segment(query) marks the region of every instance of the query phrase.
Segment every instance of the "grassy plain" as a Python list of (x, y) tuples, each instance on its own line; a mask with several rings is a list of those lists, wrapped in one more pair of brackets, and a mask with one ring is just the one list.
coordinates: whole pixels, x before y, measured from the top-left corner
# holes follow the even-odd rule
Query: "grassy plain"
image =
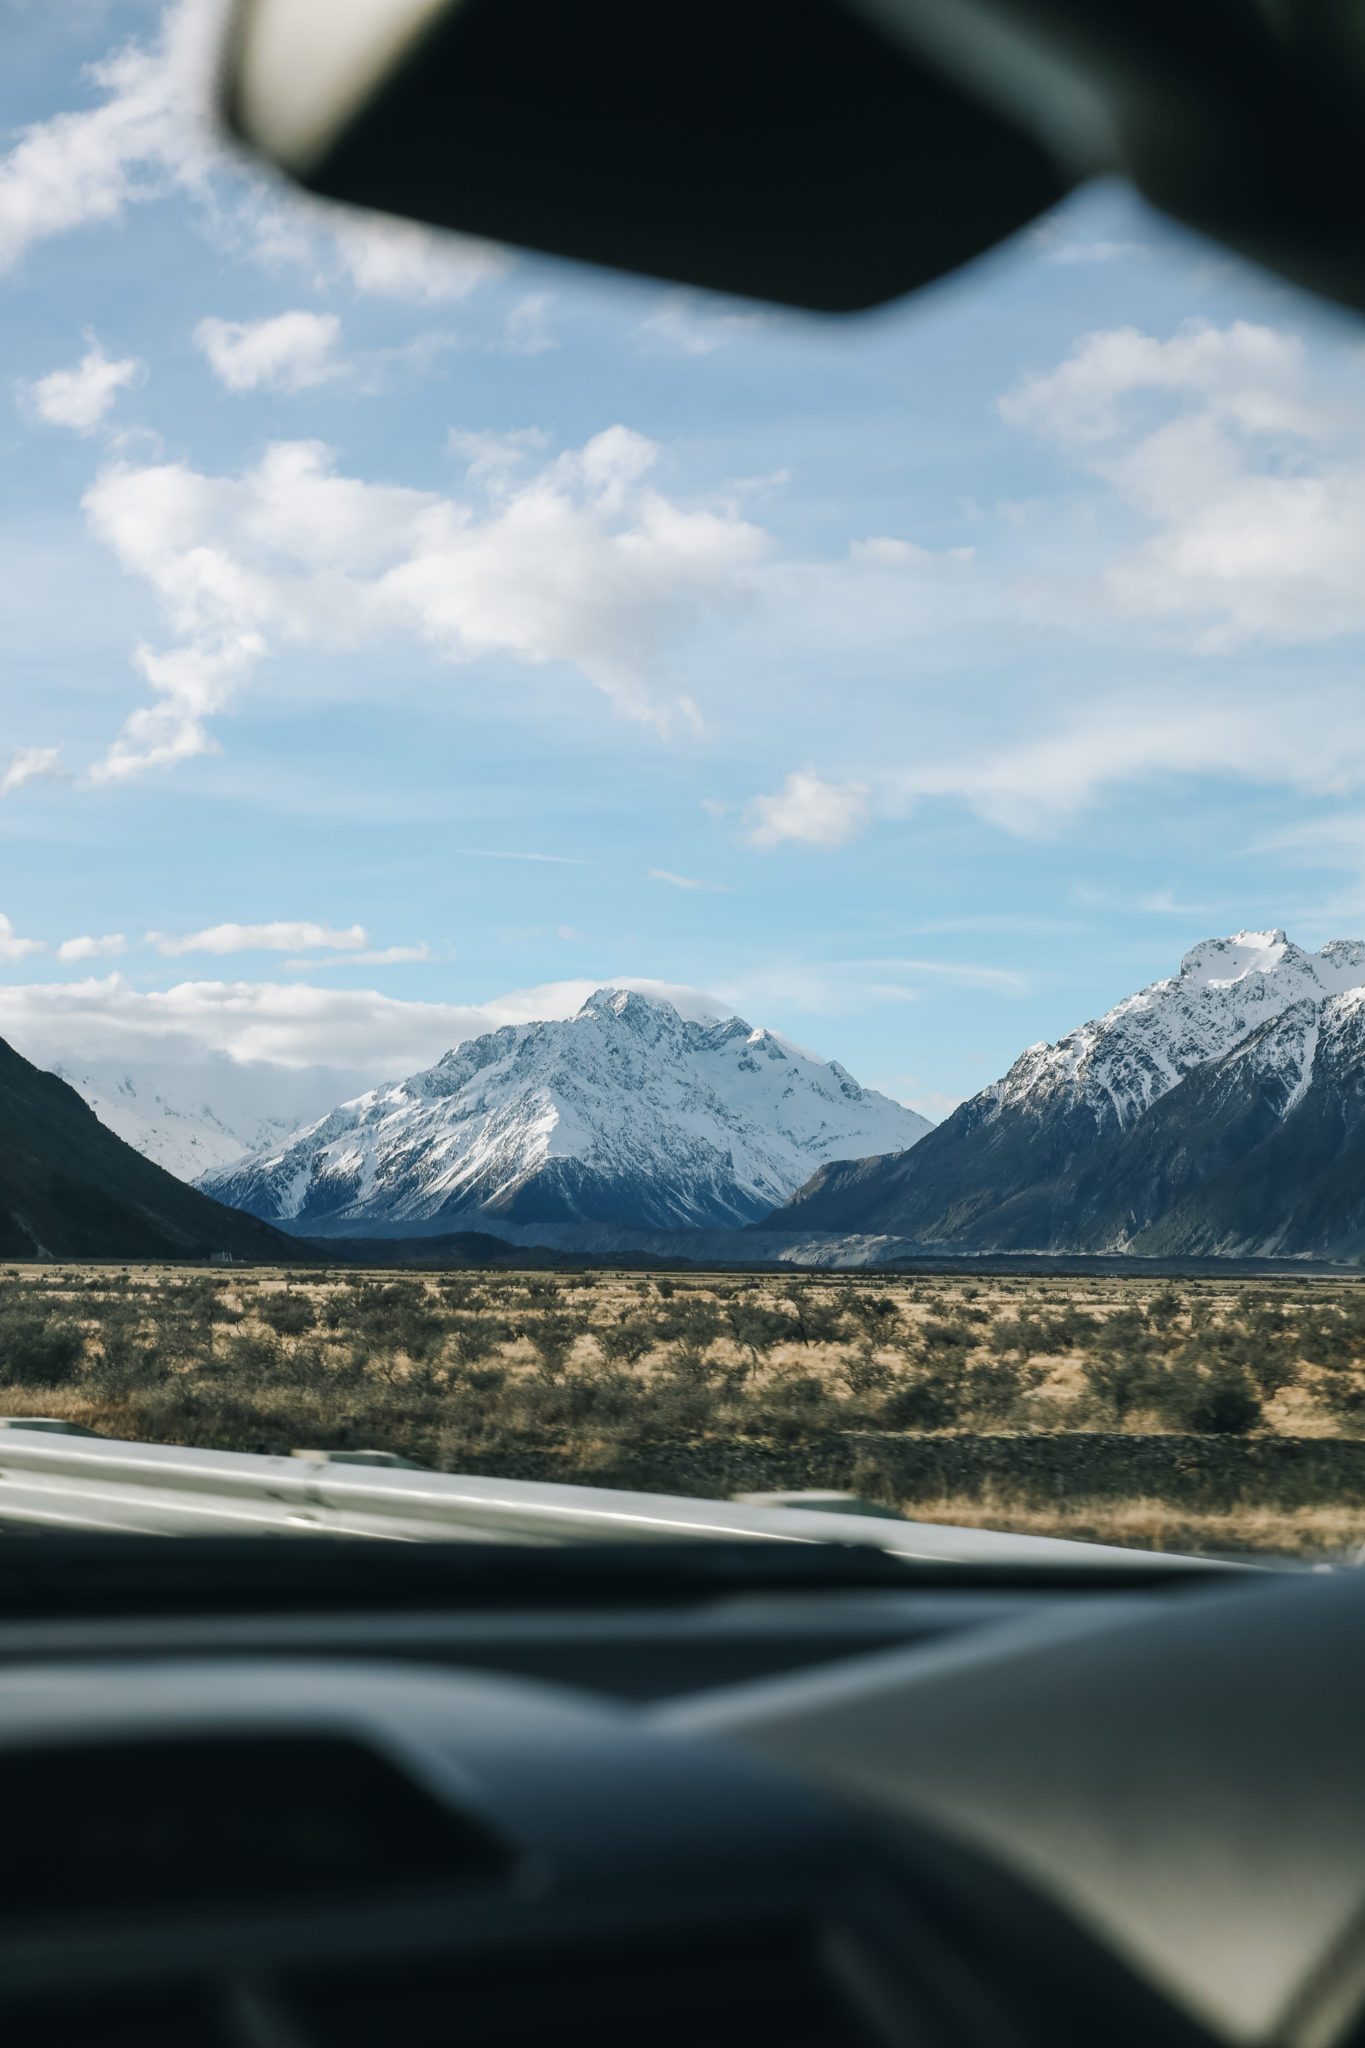
[(458, 1271), (421, 1274), (47, 1265), (0, 1272), (0, 1411), (63, 1416), (112, 1436), (248, 1450), (385, 1448), (435, 1468), (711, 1493), (829, 1484), (832, 1470), (914, 1516), (1163, 1547), (1343, 1554), (1365, 1542), (1365, 1504), (1245, 1495), (1230, 1506), (1079, 1490), (1044, 1498), (1022, 1477), (963, 1492), (900, 1494), (865, 1445), (917, 1438), (1028, 1438), (1062, 1433), (1227, 1440), (1365, 1438), (1365, 1288), (1349, 1282), (1027, 1278)]

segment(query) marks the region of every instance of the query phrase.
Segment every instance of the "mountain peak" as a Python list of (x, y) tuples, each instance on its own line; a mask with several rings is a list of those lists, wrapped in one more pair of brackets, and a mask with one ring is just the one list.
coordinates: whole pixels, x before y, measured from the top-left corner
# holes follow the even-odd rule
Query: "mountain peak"
[(1163, 1255), (1280, 1253), (1357, 1258), (1365, 1254), (1365, 941), (1337, 940), (1310, 954), (1278, 928), (1207, 939), (1186, 953), (1178, 975), (1151, 984), (1053, 1043), (1028, 1048), (1005, 1077), (967, 1102), (910, 1154), (828, 1170), (793, 1197), (780, 1221), (798, 1228), (900, 1234), (923, 1245), (955, 1250), (1126, 1251)]
[(320, 1233), (374, 1235), (446, 1232), (455, 1217), (522, 1223), (600, 1222), (666, 1228), (741, 1226), (780, 1203), (823, 1162), (908, 1148), (930, 1128), (926, 1120), (772, 1032), (659, 983), (636, 987), (607, 984), (595, 990), (571, 1018), (505, 1026), (453, 1048), (433, 1068), (343, 1105), (286, 1145), (205, 1178), (220, 1198), (267, 1218)]
[(1215, 987), (1228, 985), (1253, 973), (1275, 973), (1289, 957), (1296, 964), (1309, 958), (1288, 939), (1284, 930), (1276, 928), (1262, 931), (1240, 931), (1228, 937), (1203, 940), (1184, 955), (1180, 968), (1180, 979)]

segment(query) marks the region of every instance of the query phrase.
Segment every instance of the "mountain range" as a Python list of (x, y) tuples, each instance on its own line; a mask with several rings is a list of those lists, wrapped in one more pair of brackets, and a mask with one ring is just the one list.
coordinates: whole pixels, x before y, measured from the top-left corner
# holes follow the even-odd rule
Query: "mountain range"
[(1205, 941), (1184, 955), (1179, 974), (1151, 985), (1054, 1043), (1029, 1046), (1004, 1077), (963, 1104), (912, 1151), (825, 1165), (763, 1224), (764, 1229), (890, 1234), (939, 1252), (1022, 1251), (1358, 1258), (1365, 1250), (1365, 942), (1337, 940), (1310, 954), (1273, 929)]
[(424, 1072), (346, 1102), (284, 1143), (202, 1176), (199, 1185), (217, 1199), (300, 1234), (391, 1238), (508, 1226), (621, 1225), (657, 1230), (738, 1228), (762, 1218), (827, 1162), (878, 1151), (902, 1153), (933, 1128), (924, 1117), (883, 1095), (860, 1087), (845, 1070), (733, 1015), (681, 1013), (673, 1002), (633, 990), (603, 987), (572, 1018), (508, 1026), (464, 1042)]

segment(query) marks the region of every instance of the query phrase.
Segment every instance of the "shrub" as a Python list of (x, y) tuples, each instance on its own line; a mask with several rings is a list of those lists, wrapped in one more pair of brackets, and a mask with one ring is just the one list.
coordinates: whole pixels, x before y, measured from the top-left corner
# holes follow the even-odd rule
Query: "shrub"
[(890, 1367), (877, 1359), (870, 1345), (867, 1345), (842, 1365), (841, 1376), (850, 1393), (857, 1397), (884, 1390), (892, 1384), (895, 1375)]
[(973, 1332), (956, 1324), (930, 1320), (925, 1322), (920, 1333), (925, 1350), (931, 1353), (963, 1353), (975, 1347), (978, 1340)]
[(1256, 1427), (1262, 1418), (1262, 1404), (1253, 1381), (1240, 1364), (1218, 1353), (1188, 1346), (1166, 1367), (1149, 1370), (1144, 1403), (1168, 1428), (1202, 1434), (1241, 1435)]
[(1329, 1370), (1319, 1385), (1319, 1393), (1325, 1404), (1333, 1413), (1348, 1417), (1358, 1416), (1365, 1407), (1365, 1373), (1347, 1368)]
[(169, 1367), (157, 1344), (139, 1342), (125, 1332), (118, 1332), (104, 1340), (100, 1354), (89, 1366), (87, 1377), (92, 1387), (105, 1396), (123, 1397), (161, 1386), (169, 1378)]
[(961, 1391), (961, 1399), (975, 1426), (989, 1428), (997, 1428), (1019, 1421), (1024, 1395), (1036, 1388), (1045, 1376), (1044, 1369), (1003, 1362), (982, 1363), (973, 1366), (969, 1371)]
[(238, 1378), (245, 1386), (262, 1386), (273, 1382), (279, 1377), (280, 1355), (274, 1336), (262, 1337), (247, 1335), (235, 1337), (229, 1346), (219, 1353), (214, 1363), (216, 1376)]
[(1091, 1397), (1120, 1429), (1134, 1411), (1153, 1405), (1154, 1393), (1161, 1391), (1155, 1387), (1150, 1360), (1143, 1351), (1110, 1350), (1087, 1356), (1083, 1359), (1081, 1369)]
[(608, 1361), (632, 1366), (656, 1344), (658, 1334), (654, 1326), (634, 1318), (624, 1317), (617, 1325), (601, 1328), (594, 1333)]
[(562, 1372), (573, 1346), (586, 1327), (585, 1320), (581, 1317), (561, 1313), (545, 1315), (527, 1325), (524, 1332), (539, 1355), (543, 1370), (552, 1375)]
[(921, 1372), (901, 1379), (883, 1402), (875, 1420), (884, 1428), (928, 1432), (952, 1427), (959, 1421), (961, 1410), (960, 1390), (952, 1383)]
[(1180, 1295), (1171, 1287), (1167, 1286), (1152, 1298), (1148, 1304), (1147, 1311), (1148, 1320), (1157, 1328), (1164, 1331), (1169, 1330), (1184, 1311), (1184, 1303)]
[(669, 1307), (657, 1317), (653, 1326), (656, 1338), (661, 1341), (680, 1339), (704, 1349), (716, 1338), (724, 1325), (718, 1306), (704, 1297), (683, 1295), (675, 1298)]
[[(870, 1296), (849, 1285), (841, 1302), (841, 1311), (850, 1315), (869, 1333), (883, 1333), (898, 1319), (899, 1309), (896, 1300), (891, 1295)], [(913, 1292), (907, 1298), (914, 1301), (917, 1297)]]
[(22, 1313), (6, 1316), (0, 1324), (0, 1384), (52, 1387), (68, 1383), (76, 1376), (84, 1354), (84, 1338), (80, 1329), (71, 1324)]
[(730, 1333), (741, 1349), (747, 1349), (756, 1362), (760, 1352), (769, 1350), (779, 1343), (797, 1338), (800, 1332), (794, 1318), (786, 1314), (740, 1300), (731, 1305), (726, 1319)]
[(842, 1313), (842, 1305), (837, 1299), (820, 1291), (802, 1289), (794, 1290), (790, 1296), (801, 1340), (806, 1346), (837, 1340)]
[(1017, 1352), (1028, 1358), (1034, 1350), (1044, 1349), (1040, 1331), (1027, 1316), (1013, 1317), (999, 1316), (991, 1325), (988, 1341), (991, 1351), (1002, 1357)]
[(266, 1297), (257, 1304), (256, 1313), (279, 1336), (299, 1336), (314, 1327), (317, 1321), (317, 1312), (312, 1301), (305, 1295), (287, 1291)]
[(1185, 1427), (1197, 1433), (1242, 1435), (1254, 1428), (1262, 1419), (1262, 1406), (1252, 1382), (1240, 1368), (1219, 1361), (1206, 1371), (1190, 1376), (1176, 1394), (1173, 1405)]
[(488, 1355), (506, 1335), (506, 1326), (500, 1319), (484, 1315), (470, 1315), (455, 1326), (451, 1340), (456, 1358), (462, 1366), (469, 1366)]

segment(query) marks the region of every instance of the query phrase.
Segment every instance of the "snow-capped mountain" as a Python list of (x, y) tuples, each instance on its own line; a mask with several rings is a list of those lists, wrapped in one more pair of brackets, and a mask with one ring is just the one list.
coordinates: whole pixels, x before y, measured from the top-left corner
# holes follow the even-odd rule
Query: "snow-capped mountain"
[(1310, 955), (1277, 930), (1206, 941), (1185, 955), (1179, 975), (1153, 984), (1056, 1042), (1028, 1047), (1004, 1078), (959, 1107), (915, 1153), (826, 1167), (770, 1219), (770, 1227), (889, 1232), (944, 1249), (1356, 1255), (1349, 1247), (1365, 1240), (1365, 941), (1336, 941)]
[(622, 1223), (659, 1229), (743, 1226), (780, 1204), (822, 1162), (912, 1146), (932, 1128), (918, 1113), (856, 1083), (846, 1071), (734, 1016), (682, 1015), (672, 1001), (630, 990), (603, 987), (571, 1019), (507, 1026), (457, 1046), (433, 1067), (397, 1085), (371, 1090), (259, 1157), (201, 1177), (200, 1186), (223, 1201), (308, 1235), (417, 1235), (506, 1222), (519, 1224)]
[(1277, 929), (1203, 941), (1184, 956), (1178, 976), (1160, 980), (1119, 1003), (1100, 1019), (1084, 1024), (1054, 1044), (1029, 1046), (1002, 1080), (983, 1092), (977, 1102), (993, 1101), (997, 1110), (1067, 1101), (1073, 1108), (1087, 1107), (1101, 1126), (1112, 1121), (1124, 1129), (1198, 1065), (1229, 1050), (1265, 1022), (1301, 1000), (1317, 1001), (1365, 984), (1365, 941), (1333, 941), (1316, 954), (1306, 953)]

